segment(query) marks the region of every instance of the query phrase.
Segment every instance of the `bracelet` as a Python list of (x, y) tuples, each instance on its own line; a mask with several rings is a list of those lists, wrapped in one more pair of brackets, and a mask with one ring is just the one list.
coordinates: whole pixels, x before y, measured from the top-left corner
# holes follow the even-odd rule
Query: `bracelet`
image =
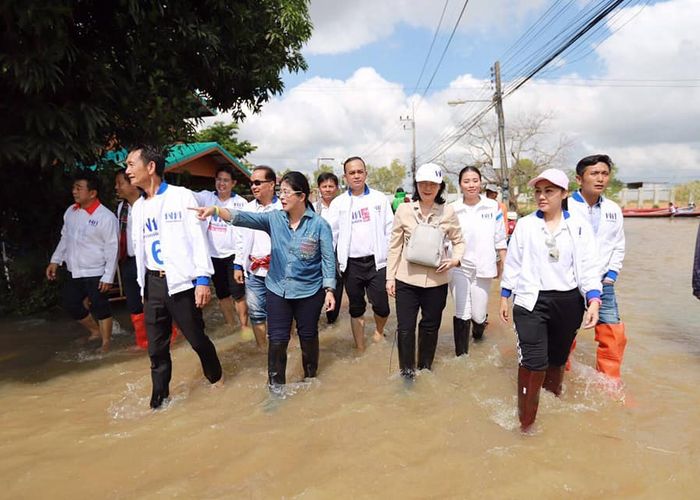
[(219, 207), (215, 205), (214, 208), (215, 214), (218, 219), (220, 216), (220, 214)]

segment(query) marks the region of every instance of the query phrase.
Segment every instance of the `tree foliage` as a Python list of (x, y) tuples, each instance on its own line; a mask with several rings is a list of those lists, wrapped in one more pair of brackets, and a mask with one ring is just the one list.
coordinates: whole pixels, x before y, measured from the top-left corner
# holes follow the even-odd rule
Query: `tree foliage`
[(187, 119), (199, 115), (203, 103), (210, 107), (231, 112), (235, 120), (243, 117), (245, 106), (257, 112), (270, 96), (282, 92), (281, 71), (300, 71), (307, 67), (300, 50), (311, 32), (306, 0), (212, 0), (205, 2), (166, 0), (155, 2), (132, 0), (41, 1), (37, 0), (7, 0), (0, 11), (0, 112), (11, 119), (0, 121), (0, 161), (16, 161), (46, 165), (95, 160), (109, 146), (145, 141), (164, 144), (191, 137), (195, 122)]
[(311, 176), (311, 181), (314, 183), (311, 185), (315, 185), (319, 175), (322, 173), (335, 173), (332, 165), (325, 164), (321, 163), (317, 169), (315, 169)]
[(257, 149), (257, 146), (252, 145), (249, 141), (239, 141), (237, 137), (239, 126), (234, 122), (228, 124), (218, 121), (212, 125), (197, 132), (194, 136), (194, 140), (201, 142), (216, 142), (235, 157), (241, 159)]
[(373, 188), (380, 191), (391, 194), (399, 187), (403, 187), (406, 177), (406, 166), (397, 159), (394, 159), (389, 166), (375, 167), (367, 164), (368, 178), (368, 184)]
[[(193, 138), (200, 116), (209, 110), (229, 111), (236, 122), (249, 110), (256, 113), (270, 97), (283, 91), (281, 73), (307, 69), (300, 49), (311, 34), (307, 0), (162, 0), (156, 3), (137, 0), (3, 0), (0, 5), (0, 167), (0, 240), (7, 245), (12, 291), (3, 272), (0, 276), (0, 301), (6, 305), (6, 295), (18, 303), (30, 303), (24, 292), (41, 289), (43, 270), (59, 236), (62, 214), (70, 202), (70, 175), (76, 163), (93, 164), (109, 149), (144, 142), (164, 145)], [(115, 165), (97, 165), (104, 189), (100, 198), (110, 209)], [(244, 141), (237, 145), (244, 151), (253, 146)], [(235, 128), (229, 128), (228, 139), (235, 140)]]

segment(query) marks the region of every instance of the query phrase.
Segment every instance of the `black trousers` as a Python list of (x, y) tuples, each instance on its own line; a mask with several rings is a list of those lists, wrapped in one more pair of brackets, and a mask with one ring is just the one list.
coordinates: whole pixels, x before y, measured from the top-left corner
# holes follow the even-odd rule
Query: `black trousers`
[(143, 305), (140, 288), (137, 281), (137, 271), (135, 257), (127, 257), (119, 263), (123, 289), (126, 297), (127, 308), (130, 314), (141, 314), (143, 311)]
[(419, 329), (427, 331), (438, 331), (441, 325), (442, 313), (445, 308), (448, 288), (448, 284), (427, 288), (412, 285), (396, 280), (396, 301), (397, 329), (402, 332), (415, 332), (418, 311), (421, 310), (421, 319), (419, 323)]
[(336, 287), (334, 293), (335, 302), (335, 306), (333, 310), (326, 312), (327, 323), (332, 323), (336, 321), (339, 315), (342, 300), (343, 290), (343, 277), (339, 270), (336, 270)]
[(268, 289), (266, 297), (268, 311), (267, 320), (268, 335), (270, 342), (288, 342), (290, 338), (290, 332), (293, 320), (296, 320), (296, 327), (299, 338), (303, 340), (311, 340), (318, 337), (318, 322), (325, 298), (325, 290), (321, 287), (317, 292), (308, 297), (296, 299), (290, 299), (278, 296)]
[(520, 365), (530, 370), (537, 371), (545, 370), (550, 366), (560, 367), (565, 365), (568, 358), (571, 346), (582, 321), (585, 308), (584, 300), (577, 288), (569, 291), (541, 291), (533, 310), (529, 311), (521, 306), (515, 305), (513, 309), (513, 317), (517, 334)]
[[(87, 317), (90, 312), (97, 321), (112, 318), (111, 308), (108, 299), (108, 294), (99, 292), (100, 276), (91, 277), (75, 278), (71, 276), (66, 281), (62, 290), (62, 305), (72, 318), (76, 320), (81, 320)], [(87, 297), (90, 301), (90, 310), (85, 309), (83, 301)]]
[(166, 279), (147, 273), (145, 295), (145, 320), (148, 339), (148, 350), (151, 363), (151, 374), (154, 393), (167, 397), (169, 393), (169, 383), (171, 378), (172, 364), (170, 353), (170, 343), (172, 331), (172, 321), (174, 320), (191, 346), (199, 356), (205, 377), (213, 384), (222, 377), (222, 368), (214, 346), (204, 331), (204, 323), (201, 309), (195, 307), (194, 288), (169, 296)]
[(349, 302), (349, 311), (352, 318), (362, 317), (366, 311), (365, 291), (375, 315), (384, 318), (389, 316), (390, 312), (388, 297), (386, 290), (386, 267), (377, 271), (373, 256), (359, 258), (348, 258), (347, 265), (344, 275), (344, 283)]

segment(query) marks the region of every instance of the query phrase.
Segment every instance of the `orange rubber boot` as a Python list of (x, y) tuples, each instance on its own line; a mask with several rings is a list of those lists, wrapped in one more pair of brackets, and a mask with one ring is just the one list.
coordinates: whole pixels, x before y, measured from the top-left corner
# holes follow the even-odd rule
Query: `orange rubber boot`
[(611, 378), (616, 379), (620, 379), (620, 369), (627, 340), (625, 334), (624, 323), (617, 324), (598, 324), (595, 328), (595, 339), (598, 343), (596, 358), (596, 369)]
[(145, 316), (143, 312), (139, 314), (130, 314), (132, 325), (134, 326), (135, 334), (135, 340), (136, 344), (139, 349), (148, 349), (148, 342), (145, 324)]
[(576, 340), (575, 338), (571, 346), (569, 355), (566, 363), (565, 368), (566, 372), (571, 370), (571, 357), (576, 347)]
[(172, 324), (171, 339), (171, 346), (175, 343), (178, 337), (178, 335), (179, 331), (177, 326), (173, 320)]

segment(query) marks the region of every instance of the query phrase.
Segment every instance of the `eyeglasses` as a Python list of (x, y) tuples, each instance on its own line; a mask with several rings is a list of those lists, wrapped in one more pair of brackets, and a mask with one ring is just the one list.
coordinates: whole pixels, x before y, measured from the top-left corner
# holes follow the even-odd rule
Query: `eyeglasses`
[(276, 182), (272, 180), (254, 180), (250, 183), (254, 186), (259, 186), (265, 183)]
[(284, 189), (286, 190), (280, 190), (279, 193), (279, 197), (282, 198), (286, 198), (293, 194), (298, 195), (302, 193), (302, 191), (294, 191), (288, 190)]
[(556, 239), (553, 235), (549, 234), (545, 240), (545, 243), (548, 249), (548, 256), (553, 260), (558, 262), (560, 254), (557, 244)]

